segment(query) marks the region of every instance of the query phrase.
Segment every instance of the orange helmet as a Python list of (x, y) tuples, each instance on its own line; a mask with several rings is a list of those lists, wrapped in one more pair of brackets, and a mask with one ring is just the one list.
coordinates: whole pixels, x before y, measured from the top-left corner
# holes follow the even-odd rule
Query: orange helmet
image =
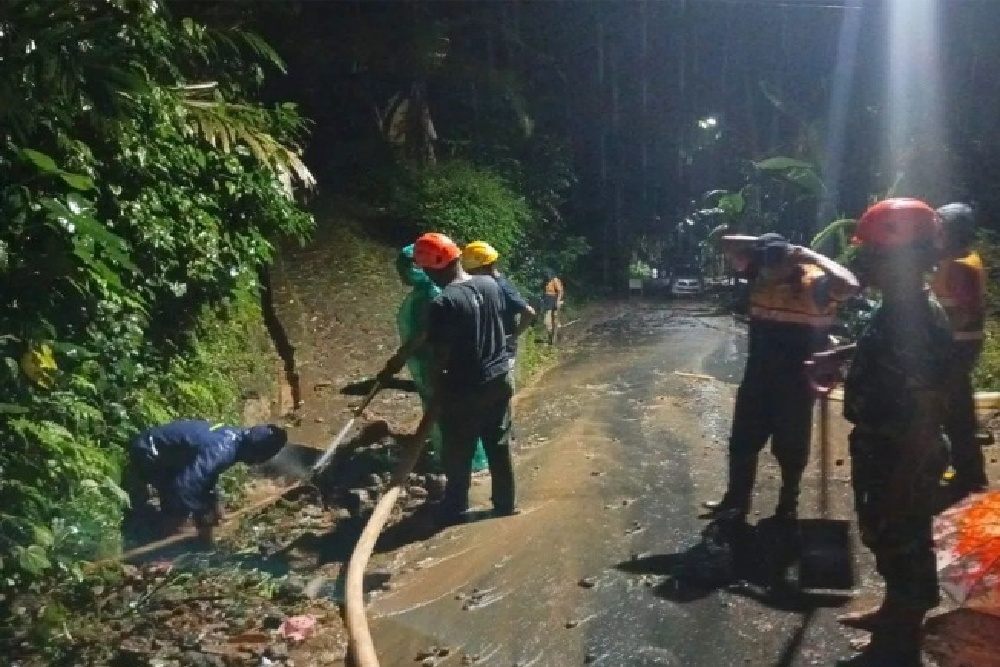
[(458, 245), (446, 235), (438, 233), (425, 233), (415, 241), (413, 248), (413, 256), (414, 262), (420, 269), (442, 269), (458, 259), (462, 253)]
[(876, 250), (893, 250), (921, 242), (928, 242), (936, 248), (941, 242), (941, 221), (935, 210), (923, 201), (910, 198), (892, 198), (875, 203), (863, 214), (856, 227), (852, 243), (856, 246), (870, 247)]

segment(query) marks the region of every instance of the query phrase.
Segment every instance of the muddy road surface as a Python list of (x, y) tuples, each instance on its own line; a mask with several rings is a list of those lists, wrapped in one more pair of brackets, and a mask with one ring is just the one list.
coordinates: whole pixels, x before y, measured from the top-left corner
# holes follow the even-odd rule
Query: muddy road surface
[[(747, 548), (734, 575), (725, 552), (701, 537), (708, 522), (699, 517), (701, 501), (721, 496), (725, 485), (726, 445), (735, 388), (743, 369), (746, 330), (708, 303), (685, 302), (670, 304), (640, 304), (588, 333), (557, 367), (521, 397), (515, 414), (520, 515), (502, 519), (488, 518), (489, 478), (478, 480), (473, 499), (483, 518), (418, 539), (408, 538), (405, 524), (384, 537), (371, 566), (390, 580), (370, 596), (369, 617), (382, 664), (568, 666), (572, 665), (721, 667), (741, 665), (784, 666), (829, 665), (850, 654), (850, 638), (832, 619), (846, 599), (802, 594), (792, 584), (780, 585), (789, 536), (767, 525), (777, 494), (777, 468), (769, 453), (762, 455), (753, 521), (766, 520), (757, 532), (743, 538)], [(833, 454), (834, 516), (850, 518), (846, 467), (839, 451)], [(816, 470), (810, 467), (800, 516), (815, 513)], [(871, 591), (870, 568), (856, 546), (859, 589)], [(840, 451), (845, 431), (835, 403), (834, 441)]]

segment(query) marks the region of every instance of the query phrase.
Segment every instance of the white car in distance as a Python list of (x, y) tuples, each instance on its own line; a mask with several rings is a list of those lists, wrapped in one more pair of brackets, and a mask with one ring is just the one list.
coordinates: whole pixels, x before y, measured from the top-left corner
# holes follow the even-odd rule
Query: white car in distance
[(694, 272), (676, 272), (671, 280), (670, 291), (671, 295), (676, 297), (691, 296), (697, 296), (701, 294), (703, 290), (703, 283), (701, 278)]

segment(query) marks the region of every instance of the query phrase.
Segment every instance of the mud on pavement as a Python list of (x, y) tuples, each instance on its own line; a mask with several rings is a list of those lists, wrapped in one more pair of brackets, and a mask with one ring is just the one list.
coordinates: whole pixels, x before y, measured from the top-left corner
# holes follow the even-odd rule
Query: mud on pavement
[[(725, 484), (725, 449), (735, 385), (741, 373), (744, 330), (729, 316), (701, 303), (635, 304), (620, 316), (592, 328), (565, 363), (550, 372), (520, 400), (517, 417), (519, 516), (489, 519), (489, 478), (480, 479), (472, 497), (482, 519), (414, 539), (384, 538), (369, 569), (387, 579), (369, 596), (372, 631), (382, 664), (576, 665), (819, 665), (850, 655), (850, 638), (832, 619), (847, 599), (804, 596), (791, 586), (770, 588), (752, 572), (726, 572), (732, 562), (701, 537), (707, 523), (698, 517), (700, 501), (721, 495)], [(754, 519), (767, 518), (777, 494), (777, 468), (769, 455), (763, 455)], [(846, 465), (834, 466), (834, 516), (851, 518)], [(864, 552), (855, 546), (861, 589), (873, 596), (871, 569)], [(802, 516), (811, 512), (817, 471), (809, 469)], [(844, 424), (836, 423), (832, 439), (842, 447), (833, 457), (843, 459)]]
[[(472, 521), (437, 532), (420, 515), (433, 493), (427, 477), (416, 479), (379, 542), (364, 581), (374, 640), (383, 665), (675, 665), (679, 666), (772, 665), (782, 667), (828, 664), (849, 654), (850, 638), (832, 619), (847, 599), (802, 595), (792, 585), (794, 570), (784, 559), (789, 536), (769, 531), (766, 519), (776, 501), (778, 470), (768, 453), (762, 456), (752, 518), (761, 528), (743, 541), (751, 557), (734, 560), (717, 540), (705, 540), (699, 504), (723, 493), (730, 413), (745, 354), (745, 331), (732, 317), (705, 303), (636, 303), (592, 310), (561, 353), (561, 363), (519, 394), (516, 411), (516, 460), (520, 515), (502, 519), (489, 518), (489, 475), (474, 479)], [(123, 644), (118, 652), (138, 665), (165, 652), (175, 656), (163, 665), (344, 665), (347, 641), (338, 614), (344, 568), (365, 519), (364, 503), (374, 502), (386, 479), (373, 470), (358, 504), (326, 508), (316, 489), (302, 488), (265, 510), (244, 517), (223, 543), (224, 558), (205, 565), (205, 587), (174, 589), (182, 572), (132, 571), (136, 599), (167, 621), (140, 646)], [(851, 518), (845, 445), (846, 427), (833, 406), (833, 517)], [(862, 599), (878, 594), (867, 553), (854, 543)], [(806, 476), (801, 516), (816, 512), (816, 457)], [(330, 393), (299, 414), (347, 414)], [(417, 417), (417, 403), (404, 394), (382, 405), (400, 405), (393, 420)], [(285, 640), (282, 625), (298, 616), (316, 625)], [(232, 589), (220, 592), (219, 581), (230, 581)], [(135, 635), (125, 626), (115, 636)]]

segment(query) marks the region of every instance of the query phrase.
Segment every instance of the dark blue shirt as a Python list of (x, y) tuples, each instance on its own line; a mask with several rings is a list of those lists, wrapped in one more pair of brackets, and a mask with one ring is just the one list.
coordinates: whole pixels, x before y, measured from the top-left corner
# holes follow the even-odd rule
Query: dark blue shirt
[(443, 390), (459, 394), (475, 389), (508, 371), (509, 355), (506, 346), (502, 316), (504, 303), (499, 286), (492, 277), (477, 275), (463, 281), (450, 284), (431, 302), (428, 313), (427, 341), (434, 349), (445, 348), (448, 354), (443, 381)]
[(148, 429), (132, 440), (130, 455), (137, 460), (161, 495), (161, 505), (188, 511), (197, 515), (210, 510), (216, 499), (216, 486), (220, 475), (237, 461), (241, 448), (247, 444), (246, 429), (214, 424), (201, 420), (181, 420)]
[(517, 315), (523, 313), (530, 307), (522, 297), (515, 286), (504, 275), (497, 275), (496, 281), (501, 291), (503, 302), (502, 318), (507, 350), (511, 358), (515, 356), (518, 342), (515, 334), (517, 326)]

